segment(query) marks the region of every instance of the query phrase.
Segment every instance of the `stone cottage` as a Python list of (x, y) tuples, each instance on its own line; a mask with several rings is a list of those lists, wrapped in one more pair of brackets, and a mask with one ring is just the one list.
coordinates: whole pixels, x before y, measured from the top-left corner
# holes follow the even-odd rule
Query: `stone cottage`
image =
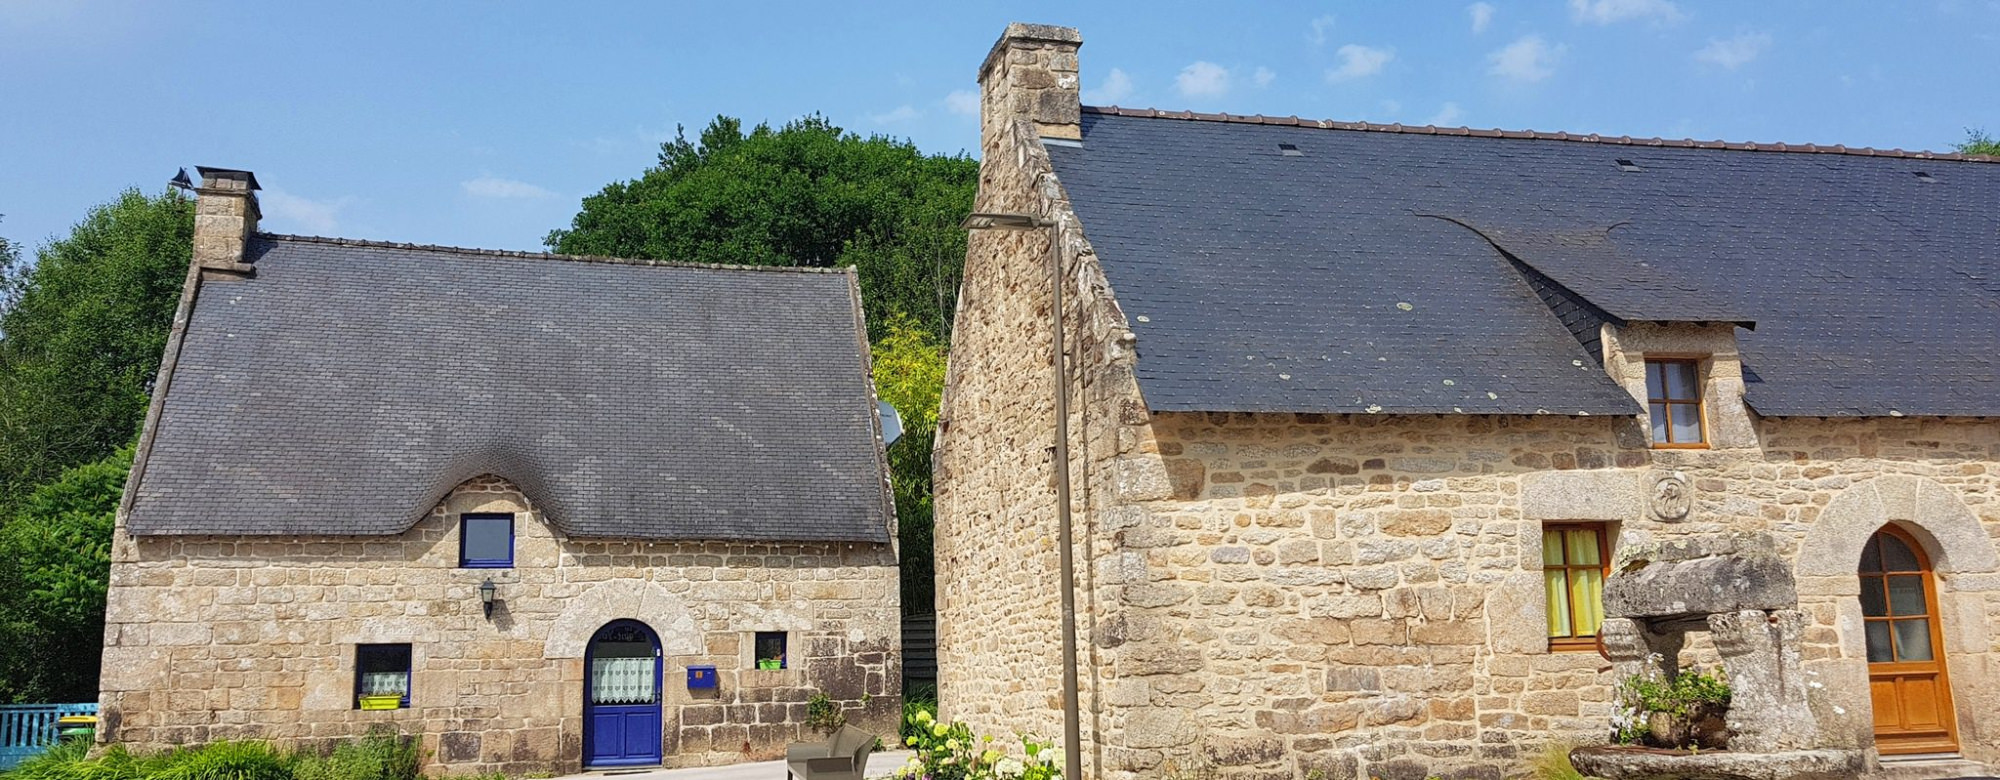
[(567, 773), (586, 767), (713, 764), (781, 754), (786, 742), (811, 737), (809, 717), (832, 715), (892, 735), (900, 712), (898, 572), (891, 501), (854, 272), (707, 266), (259, 234), (255, 176), (243, 171), (201, 169), (194, 256), (115, 530), (102, 679), (103, 738), (139, 748), (251, 737), (307, 747), (385, 727), (421, 737), (433, 770)]
[[(1075, 582), (1082, 765), (1087, 778), (1155, 777), (1209, 762), (1229, 778), (1514, 777), (1552, 740), (1607, 740), (1616, 681), (1654, 652), (1695, 665), (1767, 659), (1740, 687), (1732, 728), (1757, 749), (1835, 751), (1855, 770), (1915, 778), (1990, 772), (2000, 755), (2000, 213), (2000, 164), (1945, 154), (1439, 128), (1079, 106), (1078, 31), (1012, 24), (981, 65), (983, 175), (972, 232), (936, 449), (940, 694), (945, 714), (988, 732), (1062, 733), (1061, 582)], [(1074, 568), (1059, 569), (1057, 495), (1069, 485)], [(1055, 457), (1057, 386), (1066, 388), (1067, 461)], [(1055, 321), (1068, 358), (1056, 374)]]

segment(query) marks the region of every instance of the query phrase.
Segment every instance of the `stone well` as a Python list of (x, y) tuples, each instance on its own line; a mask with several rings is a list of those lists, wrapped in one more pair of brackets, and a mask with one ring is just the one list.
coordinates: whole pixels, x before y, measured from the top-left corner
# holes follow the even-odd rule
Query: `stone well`
[(1797, 607), (1797, 592), (1791, 571), (1766, 535), (1752, 534), (1681, 541), (1622, 553), (1623, 564), (1605, 581), (1605, 619), (1600, 635), (1619, 681), (1657, 669), (1670, 680), (1680, 672), (1679, 658), (1689, 631), (1709, 631), (1733, 694), (1728, 711), (1729, 749), (1725, 754), (1605, 747), (1580, 749), (1571, 755), (1577, 768), (1588, 775), (1616, 780), (1666, 780), (1673, 778), (1769, 780), (1856, 776), (1865, 765), (1861, 752), (1823, 748), (1820, 729), (1808, 706), (1808, 680), (1802, 671), (1800, 640), (1807, 618)]

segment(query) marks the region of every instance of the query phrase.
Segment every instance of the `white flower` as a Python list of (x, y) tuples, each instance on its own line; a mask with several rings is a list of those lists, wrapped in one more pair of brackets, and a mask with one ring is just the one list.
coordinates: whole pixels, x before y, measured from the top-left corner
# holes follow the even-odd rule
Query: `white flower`
[(995, 772), (1000, 777), (1006, 778), (1019, 777), (1025, 770), (1025, 766), (1021, 762), (1010, 757), (1001, 759), (995, 766)]

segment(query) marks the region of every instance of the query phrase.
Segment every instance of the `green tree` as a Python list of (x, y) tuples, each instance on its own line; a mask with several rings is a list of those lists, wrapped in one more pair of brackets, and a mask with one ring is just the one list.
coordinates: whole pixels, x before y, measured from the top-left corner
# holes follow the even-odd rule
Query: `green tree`
[(103, 459), (66, 470), (55, 480), (33, 491), (0, 530), (0, 702), (90, 702), (96, 699), (113, 524), (132, 454), (128, 446)]
[(957, 223), (969, 212), (977, 183), (978, 163), (963, 155), (925, 155), (909, 143), (848, 133), (815, 114), (774, 129), (761, 124), (745, 134), (740, 120), (720, 115), (691, 143), (682, 132), (662, 146), (657, 165), (635, 180), (610, 184), (584, 201), (570, 228), (552, 231), (545, 241), (551, 249), (564, 253), (751, 265), (850, 266), (858, 268), (872, 339), (882, 336), (882, 326), (900, 314), (943, 338), (948, 332), (965, 250), (965, 237)]
[(38, 250), (35, 264), (23, 270), (10, 262), (0, 303), (0, 518), (4, 518), (33, 487), (50, 480), (67, 467), (99, 460), (132, 440), (142, 420), (191, 253), (194, 203), (173, 190), (151, 198), (133, 190), (94, 210), (66, 236)]
[(937, 338), (905, 317), (894, 318), (884, 326), (885, 333), (872, 347), (872, 369), (878, 395), (897, 409), (902, 416), (903, 436), (887, 449), (899, 527), (902, 598), (905, 610), (914, 613), (930, 612), (934, 606), (931, 452), (946, 367), (946, 351)]
[(586, 200), (569, 228), (551, 231), (545, 243), (558, 252), (682, 261), (762, 265), (856, 266), (873, 349), (877, 391), (903, 414), (906, 432), (888, 452), (899, 520), (905, 609), (929, 612), (932, 603), (931, 448), (944, 373), (945, 353), (966, 247), (959, 224), (970, 210), (977, 186), (978, 163), (963, 155), (925, 155), (907, 142), (848, 133), (815, 114), (774, 129), (761, 124), (746, 133), (738, 119), (719, 116), (691, 142), (683, 132), (662, 147), (657, 164), (635, 180), (613, 183)]
[(1996, 140), (1980, 129), (1970, 129), (1968, 133), (1967, 140), (1956, 147), (1957, 152), (1968, 154), (1986, 155), (2000, 157), (2000, 140)]

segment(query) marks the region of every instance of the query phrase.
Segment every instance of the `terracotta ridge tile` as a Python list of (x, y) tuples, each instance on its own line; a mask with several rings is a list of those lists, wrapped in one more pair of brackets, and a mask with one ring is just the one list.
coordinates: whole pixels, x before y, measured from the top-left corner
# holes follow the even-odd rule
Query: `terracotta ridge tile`
[(602, 256), (487, 249), (371, 240), (258, 232), (255, 237), (267, 240), (365, 248), (371, 248), (524, 259), (640, 266), (825, 274), (850, 274), (854, 271), (846, 266), (825, 268), (793, 266), (729, 264), (656, 260)]
[(1302, 119), (1296, 116), (1278, 117), (1185, 111), (1164, 111), (1159, 109), (1085, 105), (1080, 108), (1085, 113), (1144, 118), (1156, 118), (1225, 123), (1306, 126), (1328, 129), (1409, 134), (1469, 136), (1652, 147), (1698, 148), (1812, 154), (1826, 154), (1930, 160), (2000, 163), (2000, 156), (1914, 150), (1850, 147), (1840, 144), (1734, 142), (1723, 140), (1706, 141), (1652, 137), (1610, 136), (1527, 130), (1481, 129), (1459, 126), (1384, 124), (1356, 121)]

